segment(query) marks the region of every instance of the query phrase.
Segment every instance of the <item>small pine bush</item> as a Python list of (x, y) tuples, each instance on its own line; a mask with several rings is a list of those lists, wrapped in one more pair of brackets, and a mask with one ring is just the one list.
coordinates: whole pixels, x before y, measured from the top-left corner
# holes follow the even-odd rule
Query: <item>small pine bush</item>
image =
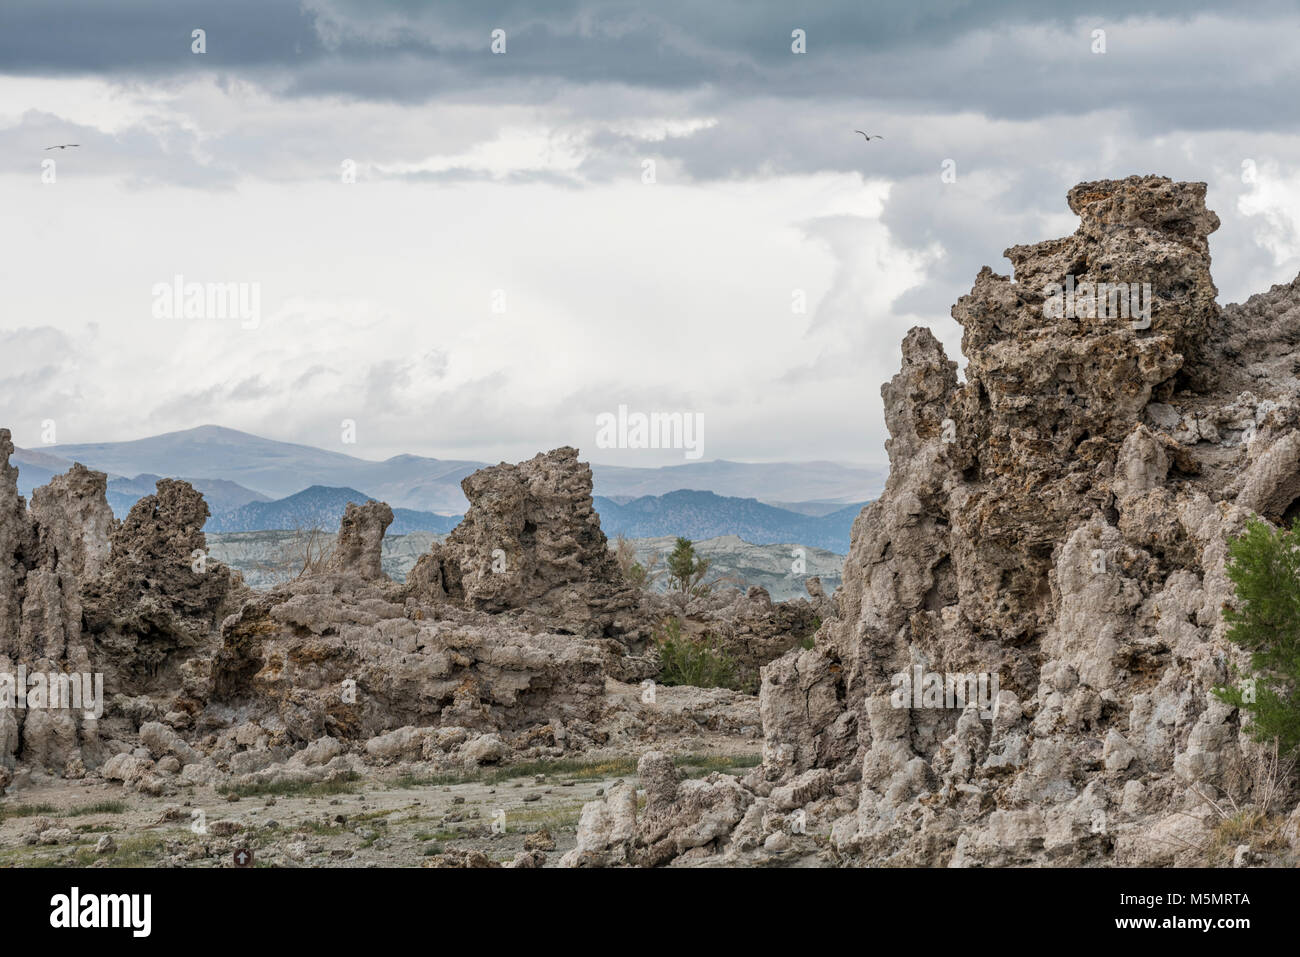
[(1250, 733), (1260, 742), (1277, 741), (1280, 752), (1286, 754), (1300, 748), (1300, 524), (1283, 530), (1261, 520), (1251, 520), (1243, 534), (1230, 543), (1226, 573), (1235, 586), (1238, 607), (1224, 606), (1223, 617), (1228, 626), (1227, 639), (1250, 653), (1251, 675), (1231, 686), (1213, 689), (1216, 696), (1251, 716)]

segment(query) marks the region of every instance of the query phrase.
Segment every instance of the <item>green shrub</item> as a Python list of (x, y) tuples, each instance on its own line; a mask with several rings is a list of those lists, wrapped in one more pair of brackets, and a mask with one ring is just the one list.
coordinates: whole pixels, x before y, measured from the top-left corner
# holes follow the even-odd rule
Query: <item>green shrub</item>
[(1239, 607), (1224, 606), (1223, 617), (1228, 626), (1227, 639), (1250, 653), (1251, 674), (1233, 686), (1213, 689), (1216, 696), (1252, 717), (1250, 732), (1260, 742), (1277, 741), (1281, 753), (1288, 753), (1300, 747), (1300, 557), (1300, 525), (1281, 530), (1262, 520), (1251, 520), (1243, 534), (1229, 544), (1229, 560), (1225, 571), (1234, 585)]
[(673, 616), (664, 620), (655, 637), (663, 666), (657, 681), (665, 685), (686, 685), (698, 687), (720, 687), (738, 690), (737, 671), (734, 661), (717, 646), (716, 639), (707, 633), (697, 638), (682, 634), (681, 621)]
[(709, 594), (713, 584), (704, 581), (712, 564), (709, 559), (700, 557), (695, 553), (692, 541), (684, 537), (678, 537), (673, 550), (667, 558), (666, 565), (669, 592), (675, 599), (683, 611), (692, 599)]

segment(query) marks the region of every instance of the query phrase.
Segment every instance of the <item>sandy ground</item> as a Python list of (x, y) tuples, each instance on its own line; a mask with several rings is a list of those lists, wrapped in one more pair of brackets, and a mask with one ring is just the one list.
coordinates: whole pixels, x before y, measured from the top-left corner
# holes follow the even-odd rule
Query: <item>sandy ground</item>
[[(322, 867), (423, 866), (445, 851), (479, 851), (494, 861), (507, 862), (524, 849), (543, 849), (550, 867), (574, 844), (580, 809), (621, 780), (635, 778), (635, 755), (481, 769), (472, 779), (396, 777), (279, 789), (279, 793), (230, 795), (195, 786), (170, 797), (148, 797), (114, 784), (57, 780), (34, 783), (0, 803), (0, 867), (65, 866), (234, 867), (237, 852), (250, 851), (255, 866)], [(741, 774), (758, 762), (758, 742), (749, 741), (747, 750), (731, 742), (710, 741), (707, 751), (678, 755), (679, 767), (696, 777), (714, 771)], [(107, 834), (114, 849), (96, 848)]]

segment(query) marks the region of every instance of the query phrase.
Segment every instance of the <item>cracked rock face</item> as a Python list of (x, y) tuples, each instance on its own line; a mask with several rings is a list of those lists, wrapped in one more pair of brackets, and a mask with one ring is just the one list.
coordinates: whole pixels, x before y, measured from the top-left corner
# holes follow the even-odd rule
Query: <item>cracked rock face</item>
[[(116, 523), (105, 498), (106, 476), (78, 465), (34, 492), (30, 510), (16, 490), (17, 470), (8, 462), (14, 448), (8, 430), (0, 430), (0, 672), (16, 677), (20, 667), (31, 673), (85, 674), (92, 672), (92, 648), (83, 628), (83, 582), (99, 573), (108, 558), (108, 537)], [(0, 765), (8, 769), (19, 759), (32, 766), (60, 772), (82, 756), (83, 745), (91, 755), (96, 747), (96, 724), (84, 721), (84, 710), (5, 707), (0, 713)]]
[[(77, 465), (33, 493), (30, 511), (17, 492), (17, 469), (8, 463), (14, 447), (7, 430), (0, 429), (0, 670), (17, 684), (19, 667), (29, 674), (86, 674), (91, 671), (91, 649), (82, 629), (82, 580), (99, 572), (108, 555), (108, 534), (115, 524), (104, 495), (108, 477)], [(20, 708), (9, 705), (0, 710), (0, 767), (6, 771), (18, 761), (59, 772), (81, 760), (83, 747), (94, 754), (97, 728), (85, 719), (85, 710)]]
[(327, 563), (327, 570), (335, 572), (350, 572), (367, 581), (383, 578), (382, 559), (382, 545), (384, 536), (394, 517), (391, 509), (387, 504), (371, 500), (361, 507), (352, 502), (347, 504), (335, 547)]
[(618, 639), (629, 643), (644, 636), (636, 615), (640, 602), (638, 594), (622, 577), (593, 507), (591, 468), (577, 459), (577, 450), (566, 446), (519, 464), (502, 464), (477, 471), (461, 482), (470, 506), (464, 518), (446, 540), (421, 559), (408, 578), (412, 594), (427, 601), (448, 601), (464, 607), (491, 613), (505, 613), (585, 637)]
[(18, 469), (9, 462), (14, 450), (9, 429), (0, 429), (0, 643), (0, 652), (11, 654), (17, 651), (16, 643), (20, 628), (26, 556), (33, 547), (33, 532), (27, 512), (25, 499), (18, 494)]
[(265, 726), (284, 729), (299, 747), (323, 735), (356, 742), (405, 726), (455, 726), (483, 731), (546, 724), (551, 718), (591, 720), (600, 710), (605, 689), (601, 650), (596, 644), (550, 633), (531, 633), (482, 613), (462, 612), (436, 618), (432, 608), (399, 598), (400, 585), (304, 579), (253, 599), (222, 626), (222, 649), (215, 660), (209, 696), (213, 704), (247, 706)]
[(715, 773), (702, 780), (683, 780), (671, 757), (653, 749), (640, 756), (637, 779), (646, 796), (644, 809), (638, 809), (637, 788), (628, 783), (619, 784), (603, 801), (586, 804), (579, 821), (577, 846), (563, 857), (561, 864), (568, 867), (601, 867), (625, 864), (654, 867), (678, 859), (703, 859), (711, 853), (715, 844), (728, 839), (755, 800), (753, 794), (728, 775)]
[(67, 660), (75, 670), (89, 670), (88, 651), (82, 639), (82, 583), (96, 577), (109, 559), (109, 537), (116, 523), (106, 500), (106, 476), (77, 464), (66, 474), (54, 477), (48, 485), (34, 490), (30, 513), (37, 539), (33, 555), (35, 567), (28, 571), (19, 647), (20, 655), (53, 661)]
[(141, 498), (111, 535), (109, 555), (99, 574), (84, 586), (85, 619), (96, 638), (101, 669), (113, 673), (113, 687), (131, 694), (148, 688), (180, 683), (173, 673), (184, 657), (176, 652), (199, 650), (210, 644), (221, 619), (237, 609), (246, 592), (236, 573), (207, 558), (206, 538), (202, 530), (210, 512), (201, 494), (184, 481), (161, 479), (155, 494)]
[[(1209, 269), (1207, 238), (1219, 219), (1204, 208), (1205, 184), (1175, 184), (1159, 177), (1131, 177), (1127, 180), (1080, 184), (1069, 192), (1069, 204), (1082, 221), (1074, 236), (1005, 251), (1015, 268), (1015, 280), (982, 270), (970, 294), (958, 300), (952, 315), (965, 329), (961, 346), (968, 359), (965, 385), (959, 388), (941, 367), (946, 362), (933, 345), (912, 344), (913, 362), (937, 395), (933, 403), (899, 411), (906, 442), (926, 449), (941, 425), (932, 420), (939, 408), (952, 424), (927, 488), (915, 489), (919, 502), (959, 494), (943, 516), (981, 544), (980, 562), (964, 562), (956, 583), (964, 616), (988, 630), (1028, 638), (1042, 629), (1046, 592), (1034, 587), (1049, 569), (1052, 549), (1081, 514), (1108, 507), (1109, 482), (1117, 449), (1152, 398), (1165, 398), (1185, 379), (1198, 383), (1208, 378), (1190, 361), (1219, 315)], [(1089, 315), (1082, 289), (1099, 282), (1150, 291), (1150, 329), (1136, 330), (1137, 320)], [(1053, 316), (1045, 291), (1072, 278), (1079, 293), (1073, 315)], [(886, 402), (900, 403), (899, 387), (914, 387), (896, 380)], [(917, 516), (922, 524), (933, 511), (928, 508)]]
[[(344, 740), (363, 740), (405, 727), (440, 725), (487, 731), (544, 725), (552, 719), (590, 721), (603, 708), (605, 650), (600, 642), (564, 634), (450, 600), (443, 590), (394, 583), (383, 574), (380, 562), (383, 533), (393, 518), (389, 506), (371, 501), (364, 506), (348, 505), (337, 546), (323, 568), (252, 599), (222, 626), (222, 640), (204, 696), (216, 704), (250, 705), (265, 726), (283, 729), (293, 743), (304, 744), (326, 734)], [(547, 577), (533, 557), (529, 567), (537, 577)]]
[[(97, 575), (108, 557), (108, 537), (116, 523), (106, 501), (106, 476), (78, 465), (34, 492), (30, 510), (23, 510), (21, 496), (0, 493), (8, 501), (6, 530), (0, 530), (0, 539), (22, 544), (5, 546), (6, 557), (12, 557), (4, 573), (9, 584), (0, 600), (0, 608), (8, 607), (0, 639), (0, 652), (28, 663), (69, 661), (84, 667), (88, 654), (82, 638), (81, 583)], [(0, 454), (6, 461), (13, 447), (5, 432), (0, 432)], [(17, 474), (0, 478), (9, 493), (9, 483)]]
[[(218, 620), (233, 608), (231, 573), (215, 564), (196, 574), (194, 555), (202, 555), (205, 544), (201, 529), (208, 511), (200, 495), (183, 482), (160, 481), (158, 494), (141, 501), (123, 523), (116, 522), (106, 499), (107, 476), (78, 464), (34, 492), (29, 509), (16, 491), (17, 470), (8, 463), (13, 447), (8, 430), (0, 430), (0, 671), (14, 676), (21, 665), (29, 676), (38, 672), (91, 676), (100, 672), (107, 693), (133, 693), (148, 685), (166, 686), (176, 681), (177, 650), (199, 648), (211, 642)], [(0, 715), (0, 765), (24, 764), (56, 773), (80, 775), (103, 762), (99, 722), (86, 716), (87, 708), (5, 708)]]
[[(1241, 733), (1239, 716), (1209, 693), (1246, 659), (1225, 641), (1220, 609), (1233, 593), (1224, 573), (1227, 544), (1253, 513), (1277, 521), (1300, 513), (1300, 392), (1293, 355), (1300, 325), (1300, 280), (1224, 310), (1215, 303), (1206, 238), (1219, 222), (1204, 206), (1205, 186), (1147, 176), (1078, 185), (1067, 197), (1081, 224), (1072, 237), (1008, 249), (1015, 279), (984, 269), (952, 313), (964, 329), (965, 381), (929, 330), (914, 328), (903, 341), (901, 370), (883, 389), (891, 470), (885, 491), (856, 521), (834, 617), (823, 624), (811, 650), (796, 649), (763, 669), (764, 764), (743, 781), (758, 797), (745, 823), (713, 843), (715, 853), (735, 863), (789, 841), (752, 817), (799, 804), (809, 823), (829, 828), (837, 855), (860, 863), (939, 866), (1196, 863), (1212, 814), (1203, 797), (1255, 800), (1260, 749)], [(1057, 309), (1056, 291), (1102, 281), (1150, 291), (1149, 318)], [(914, 670), (995, 678), (983, 702), (898, 700), (899, 677)], [(591, 845), (622, 848), (619, 810), (612, 799), (588, 821)]]

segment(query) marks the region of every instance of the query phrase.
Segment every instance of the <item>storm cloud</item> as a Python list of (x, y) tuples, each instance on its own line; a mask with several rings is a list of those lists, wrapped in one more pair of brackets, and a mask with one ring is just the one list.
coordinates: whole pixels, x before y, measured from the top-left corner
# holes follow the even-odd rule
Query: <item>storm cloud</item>
[[(0, 325), (5, 417), (19, 444), (38, 445), (43, 421), (58, 421), (61, 442), (123, 439), (210, 422), (328, 447), (345, 419), (359, 422), (360, 454), (517, 459), (565, 442), (611, 464), (667, 464), (671, 455), (594, 448), (594, 418), (619, 406), (702, 412), (709, 423), (705, 458), (882, 460), (879, 384), (897, 369), (899, 340), (912, 324), (930, 325), (956, 358), (961, 331), (947, 314), (983, 264), (1009, 272), (1002, 249), (1073, 231), (1064, 191), (1081, 180), (1150, 172), (1209, 182), (1209, 203), (1224, 221), (1210, 245), (1224, 302), (1293, 278), (1300, 266), (1300, 142), (1291, 119), (1297, 92), (1297, 3), (844, 3), (404, 2), (397, 0), (123, 0), (10, 0), (0, 8), (0, 184), (7, 206), (0, 247), (9, 297)], [(259, 282), (265, 316), (255, 330), (215, 320), (160, 322), (149, 314), (149, 289), (179, 274), (204, 282)], [(56, 142), (80, 142), (78, 151), (44, 151)], [(853, 128), (885, 134), (867, 144)]]

